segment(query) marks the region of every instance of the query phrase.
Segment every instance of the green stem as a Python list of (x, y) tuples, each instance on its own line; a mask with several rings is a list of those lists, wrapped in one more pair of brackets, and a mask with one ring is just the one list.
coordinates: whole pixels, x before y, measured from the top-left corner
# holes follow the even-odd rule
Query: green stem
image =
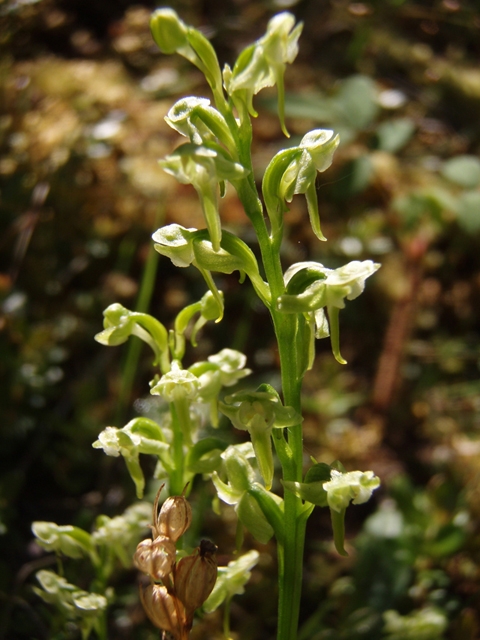
[(183, 444), (184, 440), (183, 435), (183, 431), (179, 416), (176, 407), (174, 403), (170, 403), (170, 408), (172, 419), (172, 431), (173, 433), (172, 448), (173, 470), (169, 477), (170, 485), (170, 495), (181, 495), (183, 491), (185, 483), (184, 480), (184, 457)]
[[(298, 379), (297, 352), (295, 339), (297, 320), (295, 314), (281, 314), (275, 307), (275, 300), (285, 291), (283, 273), (278, 250), (273, 244), (266, 226), (262, 208), (251, 174), (243, 183), (238, 192), (243, 205), (256, 230), (261, 252), (266, 276), (270, 286), (272, 303), (270, 310), (276, 334), (281, 366), (282, 387), (284, 403), (301, 413), (301, 387), (302, 379)], [(302, 501), (290, 492), (286, 492), (284, 498), (284, 526), (285, 536), (282, 544), (278, 544), (279, 584), (279, 596), (277, 640), (295, 640), (298, 626), (301, 592), (306, 519), (301, 517), (302, 509)], [(283, 480), (302, 481), (303, 453), (303, 437), (301, 424), (288, 429), (288, 443), (284, 438), (283, 431), (273, 439), (282, 466)]]

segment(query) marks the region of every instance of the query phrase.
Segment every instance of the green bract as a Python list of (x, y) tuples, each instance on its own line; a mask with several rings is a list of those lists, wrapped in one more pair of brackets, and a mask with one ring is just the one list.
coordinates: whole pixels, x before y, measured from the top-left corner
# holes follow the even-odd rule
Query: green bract
[(331, 165), (334, 153), (339, 143), (339, 136), (330, 130), (317, 129), (311, 131), (304, 136), (299, 146), (283, 150), (276, 154), (266, 169), (262, 185), (262, 190), (271, 225), (271, 232), (273, 239), (277, 238), (283, 227), (283, 215), (288, 209), (285, 202), (290, 202), (295, 194), (305, 194), (312, 229), (317, 237), (321, 240), (326, 240), (321, 231), (316, 188), (316, 178), (317, 172), (323, 172)]
[(266, 486), (269, 490), (272, 484), (274, 468), (271, 438), (273, 428), (283, 428), (300, 424), (302, 417), (291, 407), (283, 407), (277, 392), (269, 385), (263, 384), (254, 392), (241, 391), (226, 397), (224, 402), (219, 403), (220, 411), (229, 418), (237, 429), (247, 430), (251, 437), (258, 465)]
[(251, 115), (256, 116), (252, 101), (254, 95), (264, 88), (276, 85), (278, 93), (278, 109), (282, 130), (287, 137), (289, 135), (286, 129), (284, 119), (284, 77), (286, 65), (293, 62), (298, 52), (298, 40), (303, 26), (300, 22), (296, 27), (294, 16), (286, 11), (275, 16), (269, 21), (265, 35), (252, 45), (248, 47), (241, 53), (232, 70), (227, 65), (224, 74), (224, 80), (227, 92), (236, 101), (244, 101)]
[(192, 184), (198, 193), (201, 202), (211, 241), (215, 251), (219, 251), (222, 234), (221, 224), (218, 207), (218, 193), (219, 185), (222, 181), (227, 180), (234, 183), (249, 172), (242, 165), (234, 161), (223, 148), (211, 142), (200, 145), (189, 143), (180, 146), (174, 152), (159, 163), (165, 171), (173, 176), (182, 184)]

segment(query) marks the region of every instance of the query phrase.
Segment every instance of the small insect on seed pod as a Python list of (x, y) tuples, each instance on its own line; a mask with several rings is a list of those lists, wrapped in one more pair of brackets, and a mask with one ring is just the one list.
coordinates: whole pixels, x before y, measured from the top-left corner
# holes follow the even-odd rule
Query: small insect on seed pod
[(189, 503), (184, 496), (173, 496), (166, 499), (162, 506), (158, 515), (158, 493), (154, 506), (154, 525), (153, 527), (154, 535), (166, 536), (175, 542), (181, 537), (190, 526), (192, 519), (192, 511)]
[(168, 538), (164, 536), (157, 536), (154, 540), (146, 539), (139, 543), (133, 558), (135, 566), (141, 571), (149, 575), (155, 580), (161, 580), (171, 573), (175, 563), (176, 557), (176, 551), (175, 544)]
[(175, 638), (182, 637), (183, 630), (185, 626), (184, 610), (182, 604), (173, 596), (168, 592), (165, 586), (155, 584), (151, 584), (144, 589), (140, 588), (140, 596), (145, 612), (153, 624), (158, 628), (172, 633)]
[(194, 611), (203, 604), (210, 594), (215, 584), (217, 577), (217, 562), (215, 556), (217, 548), (213, 543), (207, 540), (202, 540), (199, 547), (190, 555), (182, 558), (178, 563), (175, 570), (174, 587), (177, 598), (182, 602), (185, 607), (185, 611), (187, 624), (187, 628), (191, 628)]

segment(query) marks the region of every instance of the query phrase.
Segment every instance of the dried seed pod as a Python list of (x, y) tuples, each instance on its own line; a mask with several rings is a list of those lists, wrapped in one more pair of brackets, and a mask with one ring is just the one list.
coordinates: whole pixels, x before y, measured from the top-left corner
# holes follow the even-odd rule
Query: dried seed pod
[(153, 624), (158, 628), (172, 633), (175, 638), (182, 637), (182, 633), (185, 626), (183, 605), (173, 596), (168, 592), (165, 586), (155, 584), (151, 584), (144, 589), (140, 588), (140, 596), (145, 612)]
[(154, 531), (156, 535), (167, 536), (175, 543), (181, 537), (190, 526), (192, 519), (192, 511), (189, 502), (182, 496), (172, 496), (165, 500), (158, 516), (154, 521)]
[(176, 551), (174, 543), (168, 538), (164, 536), (157, 536), (154, 540), (146, 539), (139, 543), (133, 558), (135, 566), (141, 571), (149, 575), (155, 580), (161, 580), (171, 573), (175, 563), (176, 557)]
[(196, 549), (194, 553), (181, 559), (176, 566), (174, 582), (175, 593), (177, 597), (184, 605), (186, 614), (187, 628), (191, 627), (194, 611), (203, 604), (211, 592), (215, 584), (217, 577), (217, 562), (215, 556), (217, 548), (213, 543), (207, 540), (202, 540), (200, 546)]

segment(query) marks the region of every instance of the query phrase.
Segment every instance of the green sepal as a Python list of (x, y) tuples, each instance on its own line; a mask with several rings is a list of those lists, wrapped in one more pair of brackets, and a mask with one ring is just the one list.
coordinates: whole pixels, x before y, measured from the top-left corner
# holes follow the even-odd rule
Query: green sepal
[(322, 507), (327, 506), (327, 493), (323, 487), (324, 481), (317, 481), (306, 483), (291, 481), (282, 481), (283, 486), (301, 499), (314, 505)]
[(309, 483), (322, 481), (323, 482), (327, 481), (331, 479), (331, 470), (334, 465), (329, 465), (325, 463), (316, 463), (311, 467), (309, 468), (304, 478), (304, 483)]

